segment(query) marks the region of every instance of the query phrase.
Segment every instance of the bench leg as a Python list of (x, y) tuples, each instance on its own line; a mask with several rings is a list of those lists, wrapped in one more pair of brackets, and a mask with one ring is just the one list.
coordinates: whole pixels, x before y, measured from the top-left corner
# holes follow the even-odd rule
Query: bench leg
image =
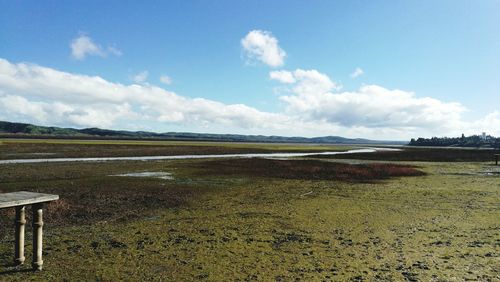
[(32, 206), (33, 212), (33, 221), (32, 225), (33, 229), (33, 259), (32, 266), (34, 270), (42, 270), (43, 261), (42, 258), (42, 244), (43, 230), (42, 232), (43, 224), (43, 213), (42, 209), (43, 205), (41, 204), (35, 204)]
[(16, 265), (20, 265), (24, 263), (25, 259), (24, 252), (25, 226), (26, 222), (25, 215), (25, 206), (19, 206), (15, 208), (15, 255), (14, 262)]

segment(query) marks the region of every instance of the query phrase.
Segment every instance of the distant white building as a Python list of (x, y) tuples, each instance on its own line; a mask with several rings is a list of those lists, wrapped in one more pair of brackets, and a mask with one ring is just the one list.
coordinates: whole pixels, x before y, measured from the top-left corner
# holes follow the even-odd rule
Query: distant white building
[(486, 140), (486, 132), (482, 132), (481, 138), (482, 140)]

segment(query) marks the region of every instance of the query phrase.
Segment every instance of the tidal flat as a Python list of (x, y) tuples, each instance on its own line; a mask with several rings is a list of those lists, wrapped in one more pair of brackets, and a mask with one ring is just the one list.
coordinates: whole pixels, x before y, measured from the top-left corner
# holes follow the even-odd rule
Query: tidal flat
[[(209, 159), (75, 163), (13, 164), (0, 166), (0, 193), (25, 190), (60, 195), (60, 200), (46, 206), (44, 221), (44, 271), (28, 272), (30, 266), (12, 267), (14, 242), (13, 225), (14, 211), (9, 209), (0, 211), (0, 281), (82, 280), (111, 281), (119, 280), (204, 281), (446, 281), (454, 280), (491, 281), (499, 280), (500, 266), (500, 166), (494, 166), (486, 153), (475, 154), (458, 150), (409, 148), (401, 152), (385, 152), (337, 157), (320, 156), (282, 160), (256, 158), (246, 159)], [(171, 152), (198, 150), (208, 152), (315, 151), (347, 150), (353, 147), (333, 146), (329, 148), (288, 145), (199, 143), (141, 144), (63, 144), (62, 149), (53, 143), (7, 141), (0, 145), (1, 159), (6, 154), (52, 152), (64, 157), (110, 153), (115, 157), (123, 152), (132, 155), (146, 151)], [(116, 176), (121, 174), (147, 172), (168, 173), (173, 179)], [(31, 259), (31, 228), (27, 227), (26, 261)]]

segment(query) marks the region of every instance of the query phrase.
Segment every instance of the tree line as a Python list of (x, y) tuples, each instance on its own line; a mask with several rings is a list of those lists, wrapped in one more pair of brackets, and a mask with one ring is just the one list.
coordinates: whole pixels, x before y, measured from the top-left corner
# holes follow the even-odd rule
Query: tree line
[(466, 137), (463, 133), (461, 137), (440, 137), (424, 138), (420, 138), (416, 139), (412, 138), (409, 144), (411, 146), (442, 146), (471, 147), (487, 147), (491, 148), (500, 149), (500, 139), (490, 135), (484, 136), (474, 135)]

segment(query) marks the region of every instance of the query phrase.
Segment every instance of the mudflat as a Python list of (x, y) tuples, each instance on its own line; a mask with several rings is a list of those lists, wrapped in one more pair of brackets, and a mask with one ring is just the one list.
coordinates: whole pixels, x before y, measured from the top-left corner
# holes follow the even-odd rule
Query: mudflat
[[(289, 281), (299, 278), (307, 281), (326, 280), (392, 280), (429, 281), (468, 280), (491, 281), (498, 279), (500, 244), (500, 168), (487, 159), (465, 161), (462, 154), (456, 154), (457, 161), (439, 159), (435, 156), (453, 156), (453, 150), (442, 152), (423, 149), (418, 160), (408, 159), (418, 155), (418, 149), (406, 149), (402, 152), (384, 152), (339, 158), (326, 156), (289, 159), (210, 159), (76, 163), (12, 164), (0, 166), (0, 192), (29, 191), (60, 195), (60, 200), (48, 205), (45, 214), (44, 271), (36, 273), (26, 271), (30, 266), (15, 267), (11, 265), (13, 250), (13, 210), (2, 210), (0, 216), (0, 257), (0, 280), (24, 281), (29, 280), (204, 280), (208, 281), (235, 280)], [(25, 144), (0, 144), (2, 154), (26, 153)], [(74, 144), (65, 146), (66, 156), (87, 150), (88, 144)], [(47, 145), (34, 142), (28, 145), (31, 153), (47, 152)], [(178, 150), (179, 144), (151, 144), (153, 150)], [(238, 150), (256, 152), (260, 146), (239, 144)], [(225, 147), (219, 144), (196, 144), (208, 148), (224, 151)], [(285, 145), (273, 144), (272, 150), (298, 150)], [(169, 178), (147, 177), (150, 172), (166, 174)], [(92, 144), (99, 151), (105, 151), (109, 144)]]

